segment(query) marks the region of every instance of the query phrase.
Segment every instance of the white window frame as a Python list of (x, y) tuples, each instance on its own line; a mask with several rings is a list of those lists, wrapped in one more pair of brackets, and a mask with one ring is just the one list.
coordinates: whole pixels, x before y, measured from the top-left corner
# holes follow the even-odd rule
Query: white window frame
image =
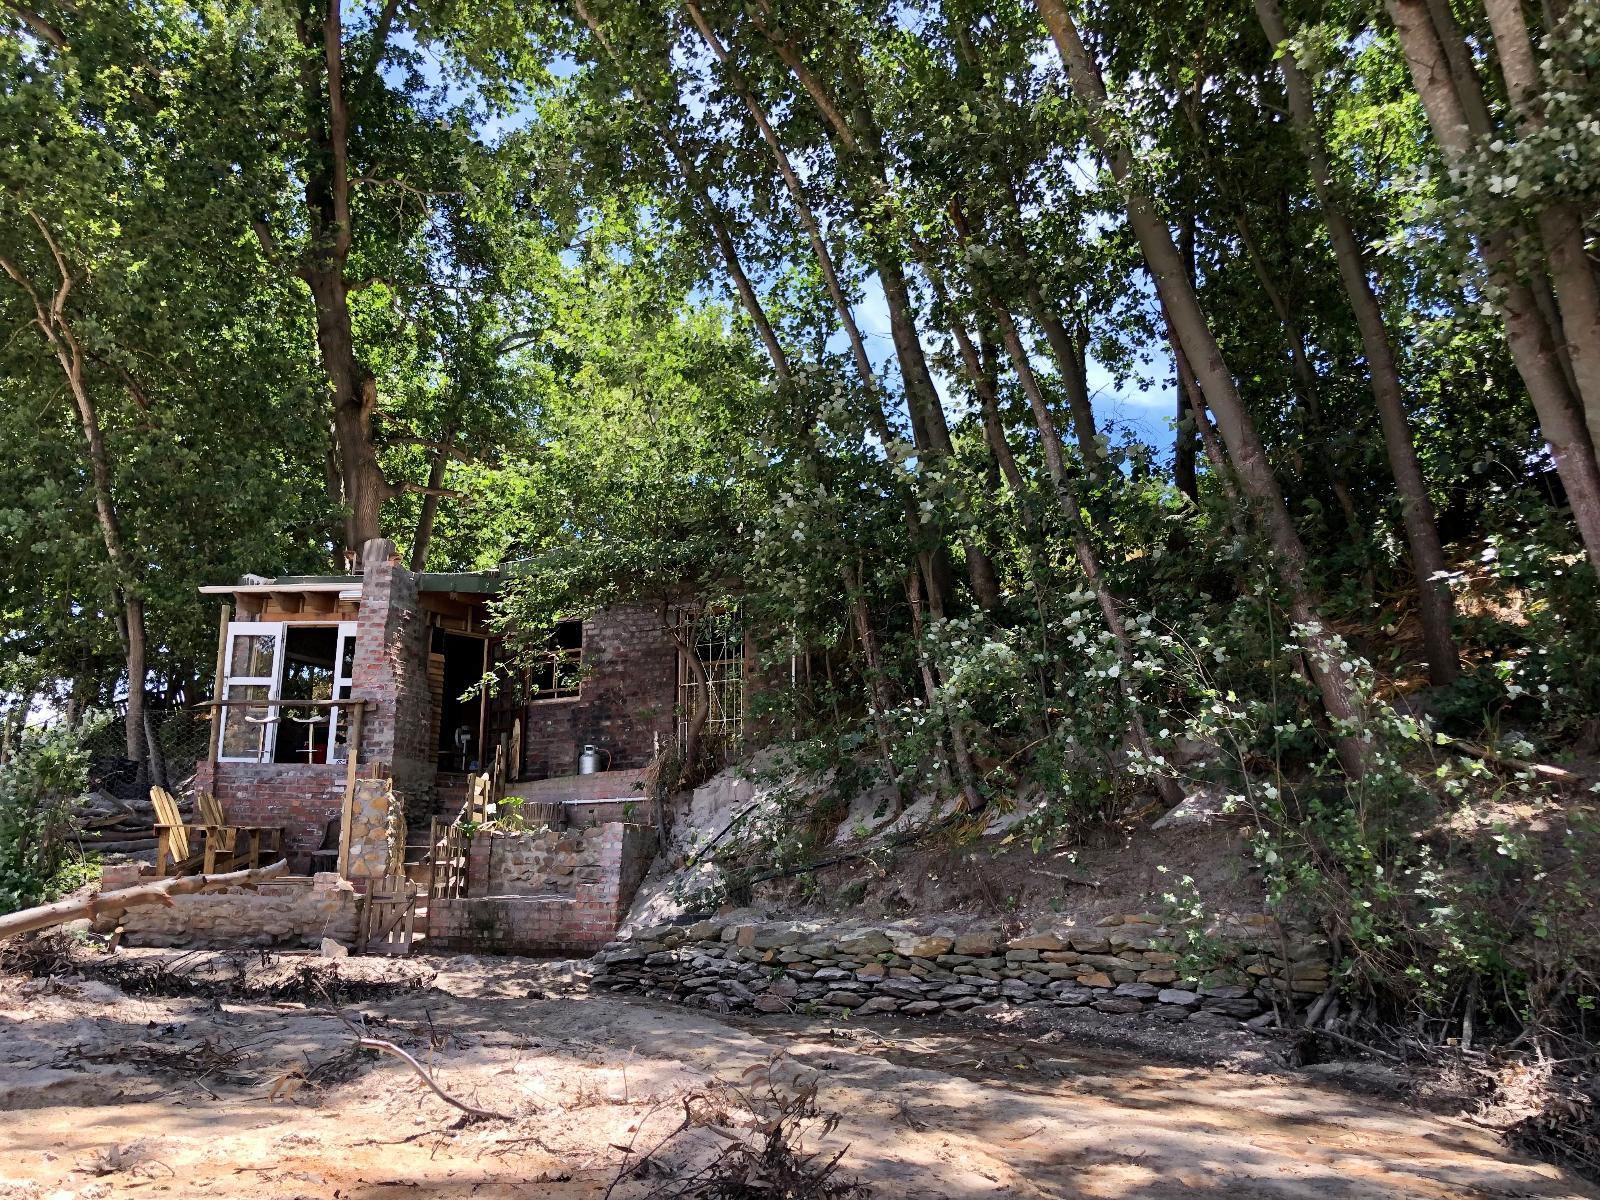
[[(218, 741), (218, 761), (253, 763), (270, 763), (273, 759), (279, 714), (277, 706), (270, 701), (277, 701), (285, 650), (286, 630), (284, 622), (233, 621), (229, 623), (227, 634), (227, 653), (219, 699), (231, 699), (234, 686), (265, 686), (267, 690), (267, 722), (256, 727), (261, 734), (256, 753), (248, 755), (230, 755), (226, 753), (228, 722), (233, 719), (234, 707), (225, 705), (222, 709), (221, 726)], [(237, 636), (273, 636), (274, 652), (271, 676), (233, 674), (233, 655)], [(242, 710), (237, 719), (244, 720)]]
[[(357, 624), (353, 622), (340, 622), (337, 627), (337, 634), (332, 695), (335, 700), (353, 697), (354, 645), (357, 634)], [(344, 758), (335, 759), (333, 756), (342, 722), (348, 730), (350, 708), (337, 706), (331, 707), (328, 719), (328, 762), (348, 763), (348, 746)], [(350, 677), (342, 674), (347, 642), (352, 647), (352, 666)], [(348, 697), (342, 693), (346, 688), (349, 693)]]

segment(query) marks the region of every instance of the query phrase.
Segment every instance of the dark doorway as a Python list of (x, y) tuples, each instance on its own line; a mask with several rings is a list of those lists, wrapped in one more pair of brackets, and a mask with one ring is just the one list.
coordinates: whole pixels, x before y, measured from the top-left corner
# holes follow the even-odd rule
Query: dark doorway
[(433, 651), (444, 657), (444, 681), (439, 730), (439, 768), (448, 771), (471, 771), (481, 769), (481, 733), (482, 697), (476, 694), (466, 701), (461, 696), (480, 682), (484, 671), (484, 639), (435, 631)]

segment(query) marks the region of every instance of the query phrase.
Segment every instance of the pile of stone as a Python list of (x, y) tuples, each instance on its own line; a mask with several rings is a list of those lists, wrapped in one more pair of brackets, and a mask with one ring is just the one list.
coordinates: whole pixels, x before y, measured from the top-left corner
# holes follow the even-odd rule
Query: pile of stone
[(1097, 918), (1093, 923), (1064, 923), (1016, 937), (989, 930), (927, 932), (898, 926), (830, 931), (813, 923), (753, 924), (714, 920), (639, 930), (597, 953), (594, 987), (727, 1011), (796, 1012), (830, 1016), (892, 1012), (926, 1016), (994, 1011), (1008, 1006), (1086, 1007), (1108, 1014), (1149, 1013), (1169, 1021), (1230, 1028), (1252, 1019), (1269, 1020), (1274, 1007), (1306, 1002), (1329, 986), (1326, 945), (1285, 932), (1268, 917), (1209, 927), (1198, 939), (1148, 913)]

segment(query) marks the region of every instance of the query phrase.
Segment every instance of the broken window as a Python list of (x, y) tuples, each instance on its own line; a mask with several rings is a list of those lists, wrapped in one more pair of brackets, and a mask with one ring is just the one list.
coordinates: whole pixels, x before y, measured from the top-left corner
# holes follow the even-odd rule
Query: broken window
[(544, 655), (530, 671), (530, 698), (533, 702), (576, 699), (581, 695), (581, 684), (584, 623), (580, 620), (559, 621), (548, 641)]

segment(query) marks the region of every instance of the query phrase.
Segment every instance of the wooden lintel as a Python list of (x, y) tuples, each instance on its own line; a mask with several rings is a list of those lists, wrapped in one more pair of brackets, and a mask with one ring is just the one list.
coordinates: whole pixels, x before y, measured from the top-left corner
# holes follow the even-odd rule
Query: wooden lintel
[(331, 614), (337, 609), (339, 602), (337, 593), (321, 592), (309, 592), (303, 594), (304, 604), (304, 611), (321, 614)]
[(269, 592), (272, 603), (283, 612), (292, 614), (301, 612), (304, 608), (305, 594), (300, 592), (282, 591)]
[(267, 597), (260, 593), (240, 593), (236, 595), (239, 619), (248, 620), (257, 618), (265, 610)]

